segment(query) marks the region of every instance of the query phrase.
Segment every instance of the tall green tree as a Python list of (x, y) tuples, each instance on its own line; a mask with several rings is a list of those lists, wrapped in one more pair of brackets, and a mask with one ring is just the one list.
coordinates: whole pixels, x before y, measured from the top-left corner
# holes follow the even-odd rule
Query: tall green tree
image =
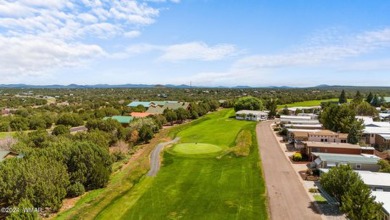
[(371, 105), (375, 107), (379, 107), (380, 105), (380, 101), (377, 94), (375, 94), (371, 102)]
[(270, 100), (266, 102), (266, 109), (269, 110), (268, 117), (269, 118), (274, 118), (276, 116), (277, 112), (277, 101), (274, 99), (270, 99)]
[(347, 100), (346, 95), (344, 90), (343, 89), (339, 97), (339, 102), (340, 104), (347, 103)]
[(359, 141), (361, 137), (361, 133), (359, 129), (356, 127), (358, 126), (356, 123), (352, 125), (347, 137), (347, 142), (351, 144), (357, 144)]
[(289, 115), (290, 113), (290, 112), (287, 105), (286, 104), (282, 111), (282, 114), (285, 115)]
[(364, 97), (363, 96), (360, 92), (359, 90), (358, 90), (355, 95), (352, 101), (353, 104), (357, 105), (363, 102)]
[(366, 102), (371, 103), (374, 97), (371, 91), (368, 96), (366, 98)]
[(375, 197), (371, 195), (371, 191), (367, 185), (365, 185), (363, 181), (360, 179), (355, 182), (350, 186), (348, 190), (342, 197), (342, 201), (341, 209), (346, 215), (348, 219), (353, 220), (374, 220), (381, 219), (382, 204), (375, 202)]
[(333, 131), (336, 132), (348, 133), (353, 125), (356, 124), (358, 129), (362, 129), (362, 122), (358, 121), (355, 117), (355, 113), (353, 109), (351, 109), (348, 105), (344, 104), (342, 105), (331, 105), (325, 108), (321, 114), (320, 116), (320, 120), (322, 124), (323, 124), (325, 128)]
[(342, 198), (342, 197), (356, 181), (360, 180), (360, 178), (357, 173), (353, 171), (351, 167), (348, 165), (340, 165), (340, 166), (330, 169), (328, 173), (324, 173), (321, 177), (320, 182), (322, 186), (329, 194), (337, 199), (341, 204), (343, 203)]

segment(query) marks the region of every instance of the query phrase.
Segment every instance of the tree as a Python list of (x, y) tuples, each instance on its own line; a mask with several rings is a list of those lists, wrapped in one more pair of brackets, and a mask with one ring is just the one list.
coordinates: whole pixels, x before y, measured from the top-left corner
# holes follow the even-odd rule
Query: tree
[(342, 204), (340, 209), (345, 213), (348, 219), (353, 220), (372, 220), (381, 219), (382, 204), (376, 203), (375, 201), (375, 197), (371, 195), (371, 191), (367, 185), (365, 185), (363, 181), (360, 179), (352, 184), (347, 191), (342, 197)]
[(277, 112), (277, 101), (274, 99), (272, 99), (266, 102), (266, 109), (270, 110), (269, 111), (268, 116), (268, 118), (274, 118), (276, 116)]
[(325, 190), (327, 192), (334, 197), (342, 204), (342, 196), (348, 191), (352, 184), (359, 180), (360, 180), (360, 178), (357, 173), (353, 171), (351, 167), (348, 165), (340, 165), (340, 166), (330, 169), (328, 173), (326, 173), (322, 174), (320, 181), (321, 184)]
[(177, 108), (179, 109), (175, 110), (177, 116), (177, 120), (179, 120), (182, 124), (182, 122), (190, 117), (190, 115), (189, 111), (182, 108)]
[(353, 104), (357, 105), (363, 102), (363, 97), (360, 92), (361, 91), (357, 91), (352, 101)]
[(361, 136), (361, 132), (358, 129), (356, 123), (352, 125), (347, 137), (347, 142), (351, 144), (357, 144), (359, 141)]
[(390, 164), (388, 160), (386, 160), (382, 159), (378, 161), (378, 164), (380, 167), (379, 173), (380, 172), (390, 173)]
[(373, 100), (373, 96), (372, 92), (370, 92), (366, 99), (366, 103), (367, 102), (371, 104), (372, 100)]
[(343, 89), (339, 97), (339, 102), (340, 104), (347, 103), (347, 99), (345, 93), (345, 92)]
[(331, 105), (325, 108), (321, 114), (320, 116), (320, 120), (322, 124), (323, 124), (325, 128), (333, 131), (336, 132), (348, 133), (352, 126), (352, 125), (356, 124), (358, 130), (362, 129), (362, 122), (358, 121), (355, 117), (355, 113), (353, 109), (351, 109), (348, 105), (344, 104), (342, 105)]
[(70, 134), (70, 131), (68, 127), (64, 125), (59, 125), (55, 127), (52, 132), (53, 135), (57, 136), (59, 135)]
[(165, 110), (164, 111), (164, 115), (167, 121), (171, 123), (172, 126), (173, 124), (177, 119), (177, 115), (173, 110), (167, 109)]
[(371, 105), (375, 107), (379, 107), (380, 105), (380, 101), (377, 95), (378, 94), (375, 94), (371, 102)]
[(282, 111), (282, 114), (285, 115), (289, 115), (290, 113), (290, 112), (287, 105), (286, 104)]
[(364, 116), (370, 116), (374, 117), (378, 116), (378, 112), (375, 107), (372, 106), (368, 103), (366, 102), (362, 102), (356, 106), (355, 109), (357, 115)]
[(7, 216), (6, 220), (32, 220), (39, 219), (38, 216), (38, 211), (31, 203), (28, 199), (22, 199), (16, 208), (16, 212), (10, 212), (12, 213), (8, 216)]
[(148, 141), (152, 139), (154, 134), (152, 130), (149, 126), (145, 125), (143, 125), (140, 130), (139, 132), (139, 136), (140, 140), (141, 140), (147, 143)]
[(248, 96), (250, 97), (243, 97), (237, 100), (234, 106), (235, 111), (244, 110), (262, 110), (264, 109), (262, 101), (254, 97)]

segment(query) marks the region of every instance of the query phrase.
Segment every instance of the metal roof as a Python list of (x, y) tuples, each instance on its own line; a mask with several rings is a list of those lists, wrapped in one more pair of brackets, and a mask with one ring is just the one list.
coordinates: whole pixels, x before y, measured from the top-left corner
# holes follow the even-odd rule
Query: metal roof
[(360, 149), (362, 148), (358, 145), (346, 143), (342, 143), (326, 142), (321, 142), (305, 141), (304, 143), (308, 146), (306, 147), (311, 147), (328, 148), (341, 148), (356, 149)]
[(378, 191), (372, 191), (371, 194), (376, 197), (375, 200), (377, 202), (383, 203), (383, 209), (388, 213), (386, 214), (390, 214), (390, 192)]
[(363, 131), (363, 133), (368, 134), (390, 134), (390, 128), (388, 127), (365, 127)]
[(126, 106), (133, 107), (138, 107), (136, 106), (141, 105), (145, 107), (146, 108), (148, 108), (149, 107), (151, 102), (144, 102), (138, 101), (134, 101), (132, 102)]
[(311, 153), (314, 155), (319, 157), (322, 161), (333, 162), (342, 162), (353, 163), (372, 164), (377, 164), (378, 160), (380, 160), (380, 158), (373, 155), (367, 156), (369, 155), (362, 155), (342, 154), (322, 153)]
[[(354, 170), (354, 172), (357, 172), (362, 179), (365, 184), (371, 187), (390, 187), (390, 173), (375, 172), (359, 170)], [(328, 169), (322, 168), (318, 169), (322, 172), (326, 173), (330, 170)]]
[(0, 150), (0, 162), (3, 161), (8, 154), (12, 152), (4, 150), (3, 150)]
[(109, 118), (114, 119), (112, 120), (117, 120), (118, 122), (122, 124), (126, 124), (130, 123), (133, 119), (133, 117), (129, 116), (113, 116), (111, 117), (105, 117), (104, 120), (108, 119)]
[(267, 113), (262, 111), (248, 110), (239, 110), (241, 111), (237, 111), (236, 114), (236, 115), (239, 114), (245, 114), (260, 115), (268, 115)]

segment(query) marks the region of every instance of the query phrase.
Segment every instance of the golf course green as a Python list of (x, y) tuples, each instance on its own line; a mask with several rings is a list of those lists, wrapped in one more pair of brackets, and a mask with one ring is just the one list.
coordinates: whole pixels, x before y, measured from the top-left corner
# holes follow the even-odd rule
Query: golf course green
[(171, 152), (173, 153), (177, 153), (177, 155), (193, 155), (208, 154), (212, 154), (220, 152), (224, 149), (216, 145), (204, 143), (183, 143), (181, 144), (177, 144), (174, 146), (173, 147)]

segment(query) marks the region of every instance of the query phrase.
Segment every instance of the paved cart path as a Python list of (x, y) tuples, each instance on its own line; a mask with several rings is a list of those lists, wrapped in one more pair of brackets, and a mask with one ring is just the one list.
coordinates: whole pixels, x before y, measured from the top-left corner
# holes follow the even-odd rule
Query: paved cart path
[(168, 145), (173, 144), (178, 142), (180, 138), (178, 137), (173, 140), (168, 142), (161, 143), (156, 146), (152, 152), (150, 157), (150, 161), (151, 167), (148, 173), (147, 172), (147, 176), (156, 176), (156, 175), (160, 168), (160, 153), (163, 148)]
[(261, 156), (262, 164), (267, 190), (269, 201), (269, 207), (271, 219), (276, 220), (284, 219), (285, 220), (308, 219), (312, 220), (321, 219), (321, 215), (314, 211), (315, 207), (306, 192), (304, 187), (300, 181), (292, 166), (282, 151), (270, 127), (273, 121), (268, 121), (259, 123), (256, 128), (258, 145)]

